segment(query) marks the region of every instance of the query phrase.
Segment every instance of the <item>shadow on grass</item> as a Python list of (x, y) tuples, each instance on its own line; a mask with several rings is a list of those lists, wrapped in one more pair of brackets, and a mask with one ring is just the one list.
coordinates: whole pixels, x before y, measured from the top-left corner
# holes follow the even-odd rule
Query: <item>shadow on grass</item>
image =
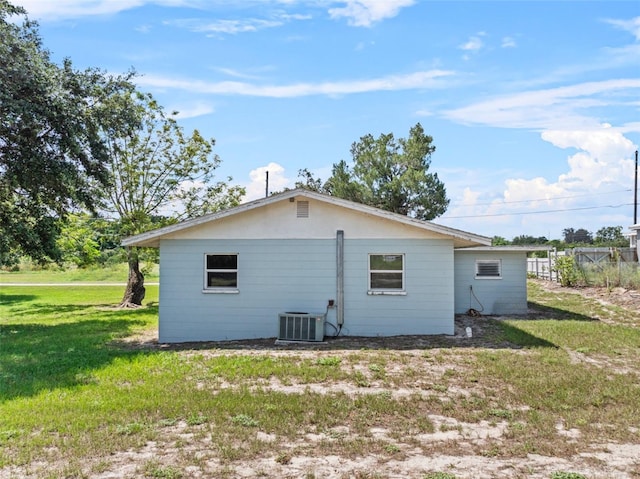
[(0, 304), (10, 304), (24, 302), (32, 301), (38, 297), (36, 295), (16, 294), (6, 294), (2, 293), (4, 294), (0, 294)]
[(101, 312), (101, 320), (89, 319), (52, 325), (38, 324), (20, 324), (0, 325), (0, 402), (14, 398), (32, 396), (44, 390), (77, 386), (90, 382), (91, 372), (108, 364), (117, 358), (134, 357), (144, 352), (115, 348), (110, 345), (111, 340), (130, 335), (133, 327), (144, 325), (144, 321), (124, 317), (122, 312), (107, 313)]
[(557, 349), (559, 346), (553, 343), (532, 334), (517, 327), (512, 324), (504, 322), (500, 322), (500, 326), (502, 330), (503, 339), (509, 344), (515, 345), (520, 348), (541, 347), (553, 348)]
[(544, 318), (545, 319), (565, 320), (580, 321), (599, 321), (599, 319), (597, 318), (557, 307), (549, 306), (533, 301), (528, 301), (528, 307), (530, 311), (529, 317), (532, 319)]
[(85, 305), (75, 305), (71, 304), (67, 305), (57, 304), (37, 303), (33, 302), (28, 308), (21, 311), (15, 311), (10, 314), (14, 317), (31, 316), (37, 314), (42, 315), (46, 315), (72, 313), (77, 313), (85, 311), (89, 308), (100, 307), (108, 307), (108, 305), (93, 305), (89, 306)]

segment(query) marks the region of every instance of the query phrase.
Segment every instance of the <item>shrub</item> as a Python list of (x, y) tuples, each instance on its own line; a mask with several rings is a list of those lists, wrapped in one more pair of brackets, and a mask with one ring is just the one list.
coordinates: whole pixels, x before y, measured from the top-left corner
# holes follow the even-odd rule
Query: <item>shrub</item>
[(567, 287), (574, 286), (577, 284), (579, 277), (574, 258), (575, 257), (567, 255), (568, 256), (560, 256), (556, 258), (553, 270), (558, 273), (561, 285)]

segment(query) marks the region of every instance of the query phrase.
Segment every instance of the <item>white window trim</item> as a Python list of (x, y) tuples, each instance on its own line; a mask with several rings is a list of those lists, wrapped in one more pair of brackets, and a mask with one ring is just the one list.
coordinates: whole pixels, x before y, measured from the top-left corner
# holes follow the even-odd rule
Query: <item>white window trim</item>
[[(369, 253), (367, 257), (368, 277), (367, 275), (368, 287), (367, 294), (371, 296), (385, 295), (388, 296), (407, 296), (406, 287), (405, 268), (406, 260), (405, 262), (406, 256), (404, 253)], [(371, 276), (372, 272), (371, 267), (371, 256), (387, 256), (385, 255), (398, 256), (402, 256), (402, 289), (375, 288), (371, 288)], [(373, 272), (380, 273), (398, 273), (398, 270), (373, 270)]]
[[(503, 278), (502, 271), (502, 259), (475, 259), (475, 279), (480, 280), (500, 280)], [(499, 272), (499, 276), (487, 276), (479, 275), (478, 265), (482, 263), (497, 263)]]
[(371, 290), (371, 289), (367, 291), (367, 295), (372, 296), (407, 296), (407, 292), (404, 290), (375, 290), (377, 289)]
[(204, 294), (239, 294), (240, 290), (236, 288), (207, 288), (202, 290), (203, 295)]
[[(207, 294), (237, 294), (240, 292), (239, 287), (239, 268), (233, 269), (207, 269), (207, 257), (212, 256), (235, 255), (238, 261), (239, 253), (235, 252), (209, 252), (204, 254), (203, 259), (203, 285), (202, 293)], [(214, 272), (218, 271), (231, 272), (236, 272), (236, 287), (207, 287), (207, 273), (211, 271)]]

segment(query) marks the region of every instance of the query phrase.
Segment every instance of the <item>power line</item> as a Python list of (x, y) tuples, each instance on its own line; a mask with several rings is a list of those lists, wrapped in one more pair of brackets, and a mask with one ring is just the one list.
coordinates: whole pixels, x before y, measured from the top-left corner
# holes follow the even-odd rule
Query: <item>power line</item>
[(493, 202), (483, 203), (470, 203), (454, 204), (453, 207), (474, 206), (499, 205), (508, 204), (525, 203), (539, 201), (548, 201), (562, 199), (568, 199), (584, 197), (591, 197), (601, 195), (605, 195), (618, 193), (625, 192), (631, 192), (633, 189), (625, 189), (623, 190), (618, 190), (609, 192), (599, 193), (589, 193), (577, 195), (543, 198), (523, 200)]
[(594, 206), (576, 208), (562, 209), (550, 210), (526, 212), (505, 213), (469, 215), (457, 216), (444, 216), (439, 218), (439, 220), (471, 218), (495, 217), (504, 216), (511, 216), (524, 215), (541, 214), (588, 210), (608, 208), (618, 208), (631, 205), (634, 203), (624, 203), (626, 204)]

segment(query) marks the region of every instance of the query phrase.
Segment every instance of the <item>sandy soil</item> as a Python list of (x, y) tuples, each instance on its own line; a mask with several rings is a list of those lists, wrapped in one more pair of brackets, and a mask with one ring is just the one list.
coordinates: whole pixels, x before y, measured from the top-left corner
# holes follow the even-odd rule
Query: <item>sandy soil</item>
[[(478, 453), (484, 445), (498, 441), (508, 441), (506, 421), (467, 423), (449, 417), (432, 414), (429, 418), (435, 426), (433, 434), (414, 433), (400, 439), (389, 436), (390, 431), (383, 426), (370, 429), (368, 438), (386, 440), (399, 446), (399, 454), (349, 456), (312, 454), (313, 445), (353, 437), (357, 434), (346, 426), (329, 431), (319, 431), (300, 436), (298, 443), (283, 445), (292, 453), (271, 457), (261, 457), (250, 461), (223, 463), (211, 448), (210, 434), (199, 434), (184, 423), (171, 425), (162, 443), (150, 442), (135, 450), (122, 451), (109, 457), (88, 459), (85, 464), (86, 476), (95, 479), (151, 477), (316, 478), (340, 479), (389, 478), (424, 478), (434, 472), (446, 472), (457, 478), (514, 478), (549, 479), (555, 471), (575, 471), (590, 479), (625, 479), (640, 478), (640, 444), (591, 443), (570, 457), (553, 457), (530, 454), (525, 457), (500, 458)], [(452, 360), (456, 358), (456, 348), (475, 347), (494, 348), (514, 346), (506, 344), (497, 344), (493, 330), (495, 322), (462, 316), (457, 318), (455, 337), (342, 338), (330, 339), (320, 346), (307, 346), (292, 344), (275, 345), (273, 340), (245, 341), (174, 346), (158, 345), (153, 337), (138, 338), (129, 347), (176, 350), (180, 354), (228, 355), (233, 354), (264, 354), (267, 350), (272, 354), (305, 358), (325, 355), (331, 356), (364, 348), (393, 351), (391, 355), (405, 366), (414, 360), (417, 368), (425, 349), (449, 348)], [(351, 383), (287, 384), (273, 379), (255, 386), (265, 389), (301, 394), (307, 390), (326, 394), (342, 392), (352, 395), (381, 393), (386, 390), (374, 382), (366, 387), (358, 387)], [(610, 291), (587, 288), (576, 291), (610, 305), (616, 304), (635, 311), (640, 311), (640, 292), (619, 289)], [(47, 472), (59, 466), (52, 457), (52, 462), (31, 464), (27, 467), (0, 469), (0, 479), (52, 477)], [(557, 434), (570, 443), (580, 439), (580, 431), (557, 424)], [(391, 391), (394, 397), (406, 397), (421, 392), (421, 383)], [(151, 461), (165, 467), (165, 475), (145, 476), (143, 466)], [(426, 384), (451, 365), (437, 364), (420, 379)], [(268, 442), (278, 441), (278, 437), (256, 430), (256, 440)], [(543, 287), (551, 291), (564, 289), (555, 283), (539, 282)], [(455, 394), (470, 394), (474, 391), (459, 389)], [(234, 388), (232, 384), (218, 384), (217, 388)], [(532, 317), (540, 317), (541, 311), (531, 311)], [(472, 337), (467, 336), (467, 327), (472, 327)], [(180, 471), (181, 475), (168, 475), (172, 471)], [(575, 361), (585, 360), (576, 354)]]

